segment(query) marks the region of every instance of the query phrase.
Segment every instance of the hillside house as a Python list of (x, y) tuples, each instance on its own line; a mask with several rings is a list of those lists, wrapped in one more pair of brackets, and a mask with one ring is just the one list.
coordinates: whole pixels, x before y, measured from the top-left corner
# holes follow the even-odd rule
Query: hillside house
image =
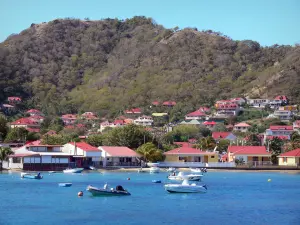
[(268, 99), (247, 99), (248, 105), (252, 107), (259, 108), (264, 108), (269, 105), (270, 100)]
[(152, 126), (153, 122), (153, 118), (150, 116), (146, 116), (144, 115), (139, 117), (133, 121), (134, 123), (135, 124), (143, 126)]
[(142, 112), (140, 108), (132, 108), (134, 109), (125, 110), (125, 114), (130, 115), (139, 114), (143, 113)]
[(278, 109), (281, 106), (287, 105), (289, 101), (287, 97), (283, 95), (279, 95), (281, 96), (276, 96), (274, 99), (269, 102), (270, 108), (274, 109)]
[(83, 119), (87, 121), (92, 121), (99, 120), (99, 119), (95, 113), (91, 112), (86, 112), (81, 115), (81, 119)]
[(270, 128), (265, 131), (264, 138), (264, 142), (266, 142), (266, 140), (271, 139), (275, 137), (277, 137), (281, 139), (285, 139), (290, 140), (290, 136), (293, 132), (293, 126), (285, 126), (279, 125), (277, 126), (273, 125), (275, 126), (270, 126)]
[(203, 124), (206, 128), (211, 129), (215, 128), (214, 127), (217, 123), (214, 121), (206, 121), (204, 122), (203, 123)]
[(277, 109), (279, 110), (275, 110), (273, 115), (275, 116), (273, 117), (276, 117), (283, 121), (288, 121), (292, 119), (293, 118), (293, 114), (292, 111), (288, 110), (283, 110)]
[(210, 108), (209, 108), (205, 106), (200, 106), (198, 110), (199, 111), (207, 113), (210, 112)]
[(73, 114), (65, 114), (61, 116), (61, 118), (64, 124), (66, 125), (70, 125), (74, 124), (77, 119), (77, 115)]
[(103, 130), (107, 127), (113, 128), (118, 127), (120, 127), (126, 125), (125, 121), (123, 120), (115, 120), (111, 123), (108, 121), (107, 121), (100, 123), (100, 127), (99, 132), (103, 132)]
[(212, 132), (212, 136), (216, 141), (219, 140), (223, 140), (223, 139), (231, 141), (235, 141), (237, 138), (233, 133), (229, 132)]
[(29, 118), (21, 118), (17, 120), (11, 123), (10, 122), (10, 127), (12, 128), (23, 127), (30, 132), (39, 132), (40, 130), (40, 123), (38, 122), (36, 122)]
[(233, 128), (235, 132), (236, 131), (243, 132), (247, 132), (248, 130), (251, 126), (248, 124), (244, 122), (240, 123), (239, 123), (233, 126), (235, 127)]
[(162, 106), (173, 107), (177, 104), (176, 103), (175, 101), (166, 101), (161, 104), (164, 105)]
[(224, 117), (237, 116), (241, 110), (241, 107), (237, 104), (233, 102), (230, 100), (219, 100), (221, 101), (217, 101), (215, 106), (217, 111), (216, 114), (216, 116), (220, 117)]
[(7, 102), (8, 100), (8, 103), (13, 105), (14, 104), (19, 103), (23, 100), (19, 97), (13, 96), (9, 96), (11, 97), (8, 97)]
[(204, 120), (206, 118), (206, 114), (202, 111), (198, 110), (193, 112), (192, 112), (188, 114), (185, 116), (185, 120)]
[(31, 109), (25, 112), (31, 116), (43, 116), (43, 113), (39, 110), (35, 109)]
[(131, 149), (127, 147), (121, 146), (99, 146), (98, 148), (100, 149), (102, 153), (103, 163), (103, 167), (116, 166), (127, 166), (129, 167), (140, 166), (140, 160), (138, 160), (139, 156), (140, 158), (141, 156)]
[(246, 104), (246, 100), (243, 98), (233, 98), (232, 97), (231, 102), (236, 104), (240, 106)]

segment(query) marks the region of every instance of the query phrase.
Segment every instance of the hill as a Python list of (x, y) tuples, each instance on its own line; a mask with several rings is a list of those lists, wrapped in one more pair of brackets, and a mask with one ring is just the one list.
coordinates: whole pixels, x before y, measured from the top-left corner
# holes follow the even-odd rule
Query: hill
[(293, 102), (300, 103), (300, 92), (298, 88), (300, 81), (300, 47), (284, 46), (275, 45), (270, 47), (262, 47), (257, 42), (249, 40), (235, 41), (217, 32), (209, 31), (198, 31), (192, 28), (178, 29), (166, 29), (162, 26), (155, 23), (151, 18), (135, 17), (122, 21), (115, 19), (107, 19), (99, 21), (95, 21), (72, 19), (59, 19), (46, 23), (36, 24), (16, 35), (12, 35), (0, 45), (0, 102), (4, 101), (8, 96), (20, 96), (25, 99), (28, 106), (40, 108), (47, 114), (56, 114), (86, 111), (94, 111), (102, 115), (113, 115), (124, 109), (139, 106), (146, 107), (154, 100), (173, 100), (181, 103), (179, 107), (190, 109), (195, 108), (201, 104), (212, 104), (215, 99), (240, 96), (263, 97), (273, 97), (278, 94), (283, 94), (289, 96)]

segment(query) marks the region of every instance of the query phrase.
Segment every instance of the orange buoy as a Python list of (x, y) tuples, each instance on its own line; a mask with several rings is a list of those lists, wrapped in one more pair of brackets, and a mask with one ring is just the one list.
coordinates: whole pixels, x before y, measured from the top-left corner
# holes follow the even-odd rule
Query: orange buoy
[(79, 198), (80, 197), (83, 196), (83, 192), (81, 191), (79, 192), (78, 193)]

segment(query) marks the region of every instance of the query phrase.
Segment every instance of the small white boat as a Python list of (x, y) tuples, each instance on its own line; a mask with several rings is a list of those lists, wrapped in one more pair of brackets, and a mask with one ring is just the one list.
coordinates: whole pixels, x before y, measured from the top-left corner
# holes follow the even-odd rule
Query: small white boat
[(171, 167), (167, 169), (167, 172), (175, 172), (176, 170), (176, 168), (172, 167)]
[(120, 185), (116, 186), (115, 190), (114, 188), (109, 189), (107, 184), (105, 184), (103, 188), (99, 188), (95, 187), (89, 185), (86, 190), (90, 192), (93, 196), (117, 196), (128, 195), (132, 195)]
[(180, 180), (180, 181), (184, 180), (184, 178), (188, 180), (189, 181), (201, 181), (201, 179), (203, 175), (199, 174), (190, 174), (186, 175), (182, 173), (184, 172), (180, 172), (176, 175), (175, 171), (173, 174), (168, 176), (168, 179), (171, 180)]
[(93, 166), (89, 166), (89, 169), (91, 170), (95, 170), (97, 169)]
[(23, 173), (22, 171), (21, 176), (21, 178), (34, 179), (41, 179), (44, 177), (39, 173), (35, 174), (37, 173)]
[(205, 193), (207, 192), (207, 188), (206, 185), (198, 185), (194, 183), (193, 184), (189, 184), (188, 180), (185, 176), (182, 184), (168, 184), (164, 185), (166, 191), (170, 192), (171, 193), (198, 193), (200, 192)]
[(68, 187), (72, 186), (72, 183), (59, 183), (58, 186), (61, 187)]
[(159, 173), (160, 172), (160, 168), (158, 167), (151, 167), (150, 169), (150, 173)]
[(190, 171), (194, 173), (206, 173), (207, 171), (207, 169), (205, 168), (190, 168)]
[(85, 169), (81, 168), (68, 168), (64, 170), (63, 169), (63, 173), (80, 173)]

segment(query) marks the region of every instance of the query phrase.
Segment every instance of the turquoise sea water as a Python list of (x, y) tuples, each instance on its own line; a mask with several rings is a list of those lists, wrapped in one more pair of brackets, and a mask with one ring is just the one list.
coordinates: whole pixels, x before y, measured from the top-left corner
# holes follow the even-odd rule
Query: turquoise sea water
[[(51, 174), (43, 173), (45, 179), (39, 180), (20, 179), (20, 173), (0, 173), (0, 225), (6, 225), (49, 224), (53, 225), (110, 224), (136, 224), (140, 225), (161, 224), (231, 224), (282, 224), (287, 225), (291, 224), (300, 225), (300, 173), (296, 174), (273, 172), (208, 172), (203, 179), (203, 183), (207, 184), (208, 192), (204, 194), (171, 194), (164, 191), (163, 184), (166, 180), (167, 173), (154, 174), (130, 172), (113, 172), (101, 174), (93, 172), (78, 174)], [(131, 192), (132, 196), (100, 197), (93, 197), (85, 190), (88, 184), (101, 187), (106, 183), (114, 187), (119, 184)], [(68, 188), (58, 187), (58, 182), (72, 182), (73, 186)], [(152, 183), (152, 179), (160, 179), (164, 182), (160, 184)], [(78, 197), (77, 193), (83, 189), (84, 197)], [(127, 180), (128, 176), (132, 179)]]

